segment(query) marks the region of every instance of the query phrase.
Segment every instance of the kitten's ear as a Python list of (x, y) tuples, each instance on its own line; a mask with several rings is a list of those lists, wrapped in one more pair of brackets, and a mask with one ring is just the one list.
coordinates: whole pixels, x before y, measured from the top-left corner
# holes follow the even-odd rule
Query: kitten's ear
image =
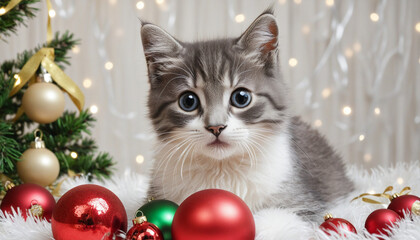
[(176, 56), (183, 48), (180, 42), (178, 41), (168, 33), (159, 27), (155, 25), (148, 23), (142, 23), (141, 32), (141, 37), (145, 56), (148, 64), (155, 62), (159, 58), (161, 57)]
[(267, 58), (273, 57), (277, 54), (278, 40), (278, 28), (275, 17), (270, 10), (269, 10), (259, 16), (237, 40), (236, 44), (240, 49), (248, 52), (255, 53), (263, 60), (268, 60)]

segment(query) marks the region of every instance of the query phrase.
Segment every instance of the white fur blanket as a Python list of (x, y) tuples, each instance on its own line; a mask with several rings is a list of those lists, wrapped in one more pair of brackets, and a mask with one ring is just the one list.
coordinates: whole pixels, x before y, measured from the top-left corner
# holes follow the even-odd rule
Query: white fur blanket
[[(373, 240), (377, 238), (368, 234), (364, 228), (365, 218), (374, 210), (385, 206), (368, 204), (358, 200), (350, 202), (351, 198), (370, 191), (381, 192), (388, 186), (393, 186), (395, 190), (400, 190), (405, 186), (410, 186), (412, 190), (411, 194), (420, 196), (420, 166), (417, 162), (411, 164), (400, 164), (392, 168), (378, 168), (371, 171), (360, 170), (356, 168), (349, 169), (349, 174), (356, 184), (356, 190), (349, 194), (348, 198), (340, 200), (336, 205), (332, 206), (329, 210), (334, 216), (346, 219), (356, 227), (358, 234), (347, 234), (347, 239), (368, 239)], [(303, 239), (343, 239), (338, 236), (328, 236), (318, 229), (319, 223), (309, 224), (303, 221), (296, 215), (289, 210), (273, 208), (256, 213), (255, 218), (257, 233), (256, 239), (260, 240)], [(115, 193), (125, 205), (129, 221), (129, 229), (131, 225), (131, 219), (144, 200), (148, 183), (147, 177), (135, 173), (122, 176), (115, 176), (110, 180), (103, 183), (93, 182), (106, 187)], [(25, 222), (18, 214), (5, 216), (0, 213), (0, 239), (11, 240), (17, 239), (36, 240), (53, 239), (50, 222), (42, 221), (36, 221), (32, 218), (28, 218)], [(420, 216), (415, 216), (413, 220), (405, 219), (398, 223), (393, 229), (393, 235), (384, 238), (384, 240), (396, 239), (401, 240), (420, 239)], [(62, 184), (62, 193), (78, 185), (87, 183), (87, 179), (69, 179)], [(323, 221), (320, 215), (320, 223)]]

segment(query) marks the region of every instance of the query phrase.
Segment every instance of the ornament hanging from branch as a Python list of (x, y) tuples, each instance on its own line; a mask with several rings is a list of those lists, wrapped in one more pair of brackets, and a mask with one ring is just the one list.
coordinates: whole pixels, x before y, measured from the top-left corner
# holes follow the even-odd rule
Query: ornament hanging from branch
[(57, 178), (59, 174), (60, 169), (60, 165), (58, 160), (54, 153), (53, 153), (45, 147), (45, 143), (42, 141), (43, 133), (38, 129), (34, 131), (35, 141), (31, 143), (31, 147), (24, 152), (21, 157), (21, 161), (17, 161), (17, 171), (20, 178), (23, 182), (28, 183), (32, 183), (37, 184), (43, 186), (47, 186), (53, 183)]
[[(54, 121), (60, 116), (63, 111), (63, 97), (58, 93), (59, 89), (51, 83), (48, 83), (49, 80), (54, 81), (63, 91), (67, 92), (73, 102), (80, 111), (82, 111), (84, 104), (84, 96), (79, 88), (59, 67), (54, 61), (54, 48), (43, 47), (29, 59), (18, 74), (14, 76), (16, 80), (15, 84), (9, 95), (10, 97), (15, 95), (28, 81), (30, 86), (24, 96), (23, 102), (23, 106), (19, 108), (13, 121), (15, 121), (25, 112), (31, 120), (41, 123), (49, 123)], [(50, 16), (48, 14), (47, 33), (47, 44), (51, 43), (52, 39), (51, 20)], [(41, 78), (45, 83), (35, 83), (36, 79), (35, 75), (40, 65), (42, 73)], [(47, 6), (49, 11), (52, 10), (51, 2), (47, 0)]]
[(41, 66), (42, 73), (37, 78), (36, 82), (31, 84), (24, 94), (22, 100), (22, 106), (25, 113), (30, 119), (39, 123), (50, 123), (56, 121), (62, 114), (64, 110), (65, 106), (65, 101), (64, 96), (62, 92), (59, 87), (52, 83), (51, 75), (47, 72), (45, 68)]

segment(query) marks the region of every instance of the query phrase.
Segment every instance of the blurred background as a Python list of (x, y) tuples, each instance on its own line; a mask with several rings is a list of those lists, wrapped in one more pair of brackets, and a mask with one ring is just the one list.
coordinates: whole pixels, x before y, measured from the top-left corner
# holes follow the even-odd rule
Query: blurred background
[[(92, 133), (102, 151), (108, 151), (117, 162), (117, 174), (130, 171), (145, 172), (150, 168), (153, 142), (153, 131), (147, 116), (146, 101), (148, 89), (147, 71), (140, 38), (140, 18), (161, 26), (180, 40), (189, 41), (239, 36), (255, 18), (272, 4), (278, 21), (282, 71), (292, 91), (295, 113), (323, 133), (349, 163), (367, 168), (393, 165), (399, 162), (419, 161), (420, 157), (420, 0), (279, 0), (275, 1), (247, 0), (78, 0), (52, 0), (54, 12), (50, 12), (53, 30), (63, 32), (68, 30), (81, 40), (81, 44), (72, 50), (71, 65), (64, 70), (81, 88), (86, 98), (86, 106), (98, 118)], [(42, 1), (37, 5), (41, 10), (35, 19), (30, 20), (27, 27), (21, 26), (16, 35), (0, 41), (0, 61), (15, 58), (16, 54), (46, 41), (47, 6)], [(67, 109), (76, 110), (74, 106), (67, 96)]]

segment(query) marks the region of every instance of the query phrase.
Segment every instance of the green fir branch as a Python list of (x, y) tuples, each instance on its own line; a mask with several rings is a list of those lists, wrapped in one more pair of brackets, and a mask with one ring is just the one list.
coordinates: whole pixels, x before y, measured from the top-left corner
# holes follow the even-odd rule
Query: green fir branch
[(79, 156), (75, 159), (68, 157), (66, 159), (70, 169), (77, 173), (81, 173), (88, 177), (90, 181), (94, 178), (101, 180), (108, 178), (112, 172), (112, 168), (115, 164), (113, 161), (111, 156), (107, 153), (100, 152), (96, 157), (92, 154), (84, 155)]
[[(86, 109), (77, 116), (75, 112), (65, 112), (57, 121), (48, 124), (40, 125), (39, 128), (43, 133), (43, 140), (48, 149), (55, 153), (60, 163), (60, 174), (66, 174), (70, 170), (87, 175), (91, 178), (94, 176), (100, 179), (106, 178), (111, 174), (112, 168), (115, 164), (107, 153), (99, 153), (95, 158), (94, 154), (97, 150), (97, 146), (94, 140), (88, 137), (91, 133), (90, 129), (96, 120)], [(33, 138), (33, 134), (28, 132), (22, 139), (22, 143), (29, 146), (30, 142)], [(74, 160), (70, 155), (71, 152), (76, 152), (78, 156)]]
[[(27, 132), (27, 129), (33, 129), (35, 124), (43, 133), (43, 140), (47, 148), (53, 152), (57, 157), (60, 163), (60, 175), (67, 174), (69, 170), (86, 175), (90, 179), (94, 178), (101, 179), (108, 178), (111, 174), (115, 164), (109, 154), (105, 153), (101, 153), (95, 154), (98, 148), (94, 140), (90, 137), (91, 133), (91, 128), (96, 120), (86, 109), (79, 113), (66, 111), (59, 119), (52, 123), (46, 124), (38, 124), (29, 119), (24, 113), (16, 122), (11, 123), (10, 118), (14, 116), (21, 104), (21, 100), (27, 87), (26, 85), (14, 96), (10, 99), (9, 94), (15, 81), (14, 77), (31, 57), (42, 47), (53, 47), (55, 50), (55, 62), (62, 68), (69, 63), (68, 52), (77, 44), (79, 44), (79, 40), (75, 40), (73, 34), (66, 32), (63, 34), (56, 33), (54, 38), (48, 46), (46, 44), (40, 45), (32, 50), (25, 51), (18, 55), (16, 59), (3, 62), (0, 66), (0, 133), (3, 138), (0, 138), (0, 144), (5, 147), (0, 147), (1, 164), (0, 169), (4, 168), (4, 174), (18, 182), (19, 180), (16, 169), (16, 162), (19, 158), (22, 152), (29, 148), (31, 142), (35, 140), (32, 132)], [(79, 155), (74, 159), (69, 154), (74, 151)]]
[(11, 124), (6, 122), (0, 122), (0, 173), (4, 173), (7, 175), (14, 171), (14, 165), (15, 161), (18, 161), (22, 153), (18, 150), (19, 146), (16, 140), (12, 137), (13, 135), (12, 129), (13, 129)]
[[(0, 39), (5, 40), (4, 37), (7, 37), (11, 35), (11, 33), (16, 33), (17, 27), (22, 24), (26, 26), (25, 21), (35, 16), (35, 12), (39, 9), (30, 6), (40, 1), (38, 0), (22, 0), (20, 3), (8, 12), (1, 16), (0, 17)], [(0, 7), (5, 7), (11, 0), (0, 0)]]
[(69, 65), (69, 59), (68, 52), (76, 45), (80, 44), (80, 40), (74, 39), (74, 35), (67, 31), (62, 34), (58, 33), (60, 32), (55, 33), (53, 40), (49, 44), (45, 43), (46, 44), (39, 45), (34, 49), (25, 51), (17, 55), (17, 60), (9, 60), (2, 63), (0, 67), (0, 71), (8, 77), (12, 77), (20, 71), (28, 60), (38, 51), (43, 47), (47, 47), (54, 48), (54, 53), (55, 57), (54, 62), (61, 67), (59, 68), (65, 69), (65, 65)]

